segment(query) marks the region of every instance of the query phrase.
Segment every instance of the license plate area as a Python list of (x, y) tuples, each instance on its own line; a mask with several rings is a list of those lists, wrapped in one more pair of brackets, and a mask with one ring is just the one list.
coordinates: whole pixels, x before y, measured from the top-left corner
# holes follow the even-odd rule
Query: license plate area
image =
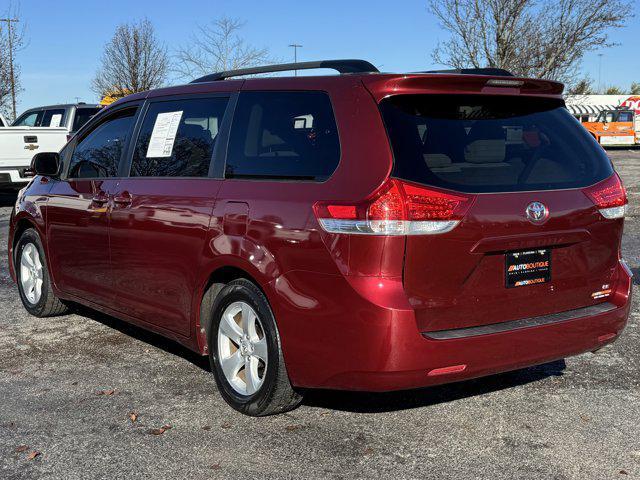
[(507, 288), (513, 288), (550, 282), (551, 276), (551, 249), (542, 249), (514, 252), (507, 252), (505, 255), (505, 283)]

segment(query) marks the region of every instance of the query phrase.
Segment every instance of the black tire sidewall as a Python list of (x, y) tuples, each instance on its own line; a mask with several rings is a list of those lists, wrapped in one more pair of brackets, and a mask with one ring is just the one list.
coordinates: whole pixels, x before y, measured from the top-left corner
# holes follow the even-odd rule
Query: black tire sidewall
[[(46, 258), (39, 236), (34, 229), (28, 229), (22, 235), (16, 244), (14, 262), (16, 276), (20, 297), (24, 307), (31, 314), (37, 316), (41, 315), (47, 303), (50, 289), (49, 282), (49, 277)], [(20, 264), (23, 250), (29, 244), (33, 244), (36, 248), (39, 254), (42, 265), (42, 280), (43, 280), (41, 297), (37, 303), (33, 304), (27, 299), (22, 287), (21, 277), (21, 271)]]
[[(281, 360), (280, 349), (280, 340), (274, 317), (268, 304), (261, 293), (255, 287), (240, 283), (232, 282), (221, 290), (213, 307), (213, 320), (208, 337), (211, 367), (221, 394), (224, 398), (234, 409), (249, 415), (258, 415), (268, 407), (274, 394), (280, 370), (279, 366)], [(259, 390), (254, 394), (246, 396), (239, 394), (228, 382), (221, 368), (218, 358), (218, 330), (222, 314), (229, 305), (238, 301), (243, 301), (250, 305), (258, 315), (266, 337), (268, 349), (268, 364), (263, 383)]]

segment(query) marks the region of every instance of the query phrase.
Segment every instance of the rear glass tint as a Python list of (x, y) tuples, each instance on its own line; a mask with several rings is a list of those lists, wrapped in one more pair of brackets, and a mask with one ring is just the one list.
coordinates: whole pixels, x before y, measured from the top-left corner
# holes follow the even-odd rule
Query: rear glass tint
[(500, 192), (578, 188), (591, 185), (610, 176), (614, 172), (609, 159), (591, 136), (571, 115), (559, 100), (510, 96), (432, 95), (397, 95), (384, 100), (380, 106), (394, 152), (394, 177), (428, 185), (471, 193)]

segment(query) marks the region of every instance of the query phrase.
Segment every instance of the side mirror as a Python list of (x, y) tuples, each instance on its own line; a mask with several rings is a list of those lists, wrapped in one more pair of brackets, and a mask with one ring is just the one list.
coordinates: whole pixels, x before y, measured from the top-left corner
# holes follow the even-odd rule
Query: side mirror
[(37, 154), (33, 157), (30, 170), (36, 175), (49, 176), (55, 176), (58, 174), (60, 165), (60, 157), (58, 153), (52, 152), (42, 152)]

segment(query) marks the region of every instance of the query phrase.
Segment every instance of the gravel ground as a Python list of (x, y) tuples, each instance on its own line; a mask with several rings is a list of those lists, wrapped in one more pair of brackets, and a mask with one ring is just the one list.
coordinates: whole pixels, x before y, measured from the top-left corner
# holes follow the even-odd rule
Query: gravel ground
[[(640, 478), (640, 354), (638, 350), (640, 316), (636, 302), (629, 325), (619, 341), (596, 355), (589, 353), (563, 361), (473, 381), (417, 391), (375, 395), (319, 391), (310, 393), (303, 406), (289, 414), (260, 419), (247, 418), (228, 408), (216, 390), (206, 361), (176, 344), (112, 318), (90, 311), (44, 320), (31, 317), (22, 309), (16, 288), (9, 278), (5, 256), (11, 197), (0, 197), (0, 326), (0, 479), (194, 478), (406, 478), (583, 479)], [(610, 151), (628, 189), (631, 205), (623, 245), (625, 256), (636, 272), (640, 264), (640, 151)], [(158, 436), (149, 432), (171, 426)]]

